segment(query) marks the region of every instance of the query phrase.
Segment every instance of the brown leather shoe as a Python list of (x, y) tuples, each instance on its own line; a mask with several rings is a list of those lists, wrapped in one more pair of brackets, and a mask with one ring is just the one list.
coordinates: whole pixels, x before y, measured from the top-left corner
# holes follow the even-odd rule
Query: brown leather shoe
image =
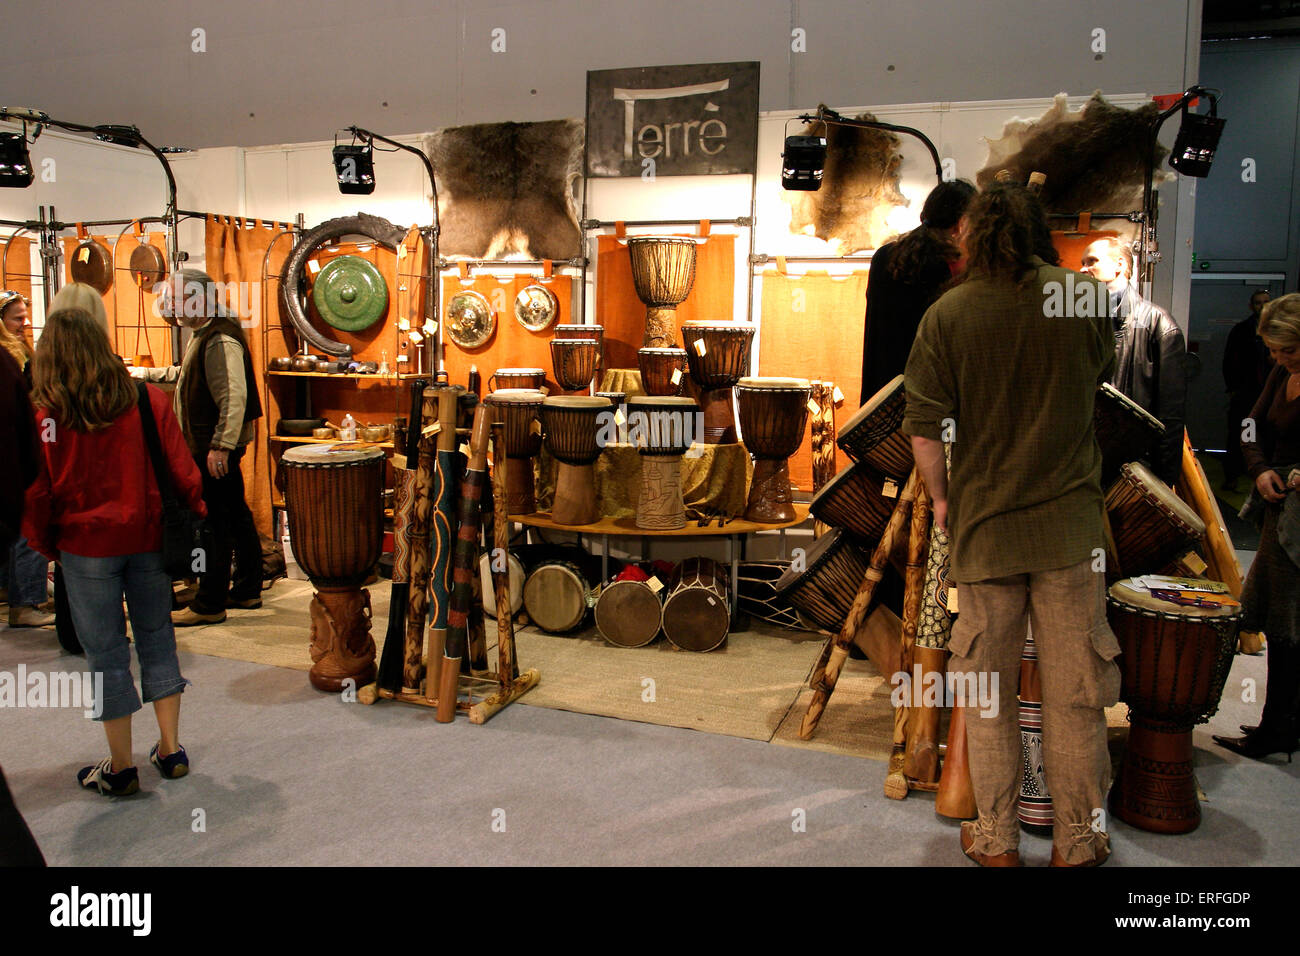
[(216, 614), (201, 614), (190, 608), (172, 612), (172, 622), (174, 627), (184, 627), (220, 623), (226, 621), (226, 614), (224, 610)]
[(963, 854), (981, 866), (986, 867), (1018, 867), (1023, 865), (1020, 859), (1018, 852), (1014, 850), (995, 855), (989, 855), (971, 851), (973, 840), (963, 826), (960, 836), (960, 841)]
[(1080, 863), (1067, 863), (1058, 851), (1057, 847), (1053, 845), (1049, 867), (1095, 867), (1104, 864), (1111, 854), (1109, 848), (1103, 848), (1096, 852), (1093, 858)]

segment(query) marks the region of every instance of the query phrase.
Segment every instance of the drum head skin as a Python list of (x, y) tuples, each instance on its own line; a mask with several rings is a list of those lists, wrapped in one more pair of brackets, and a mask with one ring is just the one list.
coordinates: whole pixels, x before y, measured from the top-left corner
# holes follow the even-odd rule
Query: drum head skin
[[(481, 557), (479, 565), (483, 610), (485, 615), (494, 619), (498, 616), (494, 581), (492, 577), (490, 553), (484, 553)], [(507, 561), (511, 610), (512, 615), (518, 613), (523, 606), (525, 575), (523, 565), (515, 555), (509, 553)]]
[(699, 652), (711, 651), (721, 645), (727, 638), (730, 624), (730, 614), (726, 601), (712, 590), (700, 587), (695, 587), (676, 592), (670, 598), (664, 609), (663, 628), (665, 635), (674, 646), (687, 650)]
[(811, 390), (810, 381), (805, 379), (774, 377), (743, 377), (738, 382), (736, 388), (784, 390)]
[[(898, 394), (903, 392), (904, 375), (898, 375), (873, 395), (845, 425), (838, 430), (837, 441), (842, 440)], [(899, 417), (901, 422), (901, 411)]]
[(544, 407), (583, 409), (612, 407), (609, 399), (593, 396), (547, 396), (543, 402)]
[(1189, 533), (1199, 539), (1205, 535), (1205, 525), (1201, 518), (1162, 481), (1158, 478), (1144, 465), (1138, 462), (1125, 463), (1121, 470), (1124, 479), (1137, 486), (1149, 497), (1153, 499), (1167, 512), (1171, 513), (1188, 529)]
[(642, 581), (616, 581), (605, 586), (595, 607), (595, 619), (597, 628), (606, 641), (617, 646), (630, 647), (641, 647), (653, 642), (660, 632), (662, 609), (659, 597)]
[(587, 596), (589, 586), (573, 565), (561, 561), (542, 564), (529, 576), (524, 588), (524, 603), (534, 624), (543, 630), (554, 633), (563, 633), (578, 627), (585, 618), (588, 609)]
[(545, 396), (538, 389), (508, 388), (492, 391), (483, 401), (492, 404), (517, 404), (542, 405)]
[(327, 467), (358, 462), (385, 457), (382, 449), (374, 447), (352, 448), (339, 447), (346, 443), (293, 446), (285, 450), (280, 459), (283, 463), (296, 464), (308, 467)]
[(499, 375), (543, 375), (545, 371), (541, 368), (535, 367), (510, 367), (506, 368), (498, 368), (494, 374)]
[[(1180, 605), (1160, 599), (1146, 592), (1135, 591), (1125, 586), (1125, 582), (1121, 581), (1111, 586), (1108, 591), (1108, 596), (1113, 603), (1128, 610), (1154, 612), (1167, 616), (1201, 620), (1236, 617), (1241, 613), (1242, 607), (1226, 606), (1215, 608)], [(1213, 601), (1214, 595), (1207, 594), (1206, 599)]]

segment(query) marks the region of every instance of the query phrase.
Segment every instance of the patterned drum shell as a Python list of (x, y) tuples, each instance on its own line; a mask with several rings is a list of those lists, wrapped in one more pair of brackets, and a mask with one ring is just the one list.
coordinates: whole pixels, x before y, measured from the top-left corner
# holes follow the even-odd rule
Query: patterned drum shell
[(545, 381), (544, 369), (533, 367), (511, 367), (497, 369), (490, 378), (489, 385), (493, 390), (520, 389), (540, 389), (544, 387)]
[(807, 380), (791, 378), (748, 377), (738, 380), (736, 390), (742, 436), (746, 447), (756, 458), (787, 459), (798, 451), (803, 439), (809, 414), (808, 404), (811, 394), (811, 385)]
[(685, 300), (693, 287), (697, 254), (697, 244), (694, 238), (670, 236), (640, 236), (628, 238), (627, 243), (635, 291), (642, 302), (651, 307), (676, 306)]
[(487, 395), (485, 402), (497, 422), (504, 424), (504, 441), (507, 454), (513, 458), (531, 458), (539, 453), (542, 441), (539, 414), (544, 398), (540, 391), (531, 389), (499, 389)]
[[(679, 394), (687, 374), (688, 363), (687, 352), (680, 348), (640, 348), (638, 352), (638, 365), (641, 373), (643, 386), (647, 394), (675, 396)], [(673, 382), (674, 371), (678, 373), (676, 383)]]
[(599, 344), (595, 338), (573, 338), (563, 339), (557, 338), (551, 340), (550, 345), (555, 379), (562, 388), (568, 391), (575, 391), (587, 389), (594, 378), (599, 354)]
[(777, 593), (806, 615), (820, 628), (835, 633), (840, 629), (858, 592), (870, 563), (870, 554), (851, 535), (837, 529), (818, 538), (807, 550), (802, 571), (788, 570), (777, 583)]
[(1130, 575), (1154, 573), (1163, 569), (1188, 548), (1200, 541), (1205, 535), (1205, 523), (1142, 463), (1130, 462), (1121, 466), (1121, 475), (1107, 493), (1105, 503), (1122, 573)]
[(627, 403), (627, 421), (629, 440), (642, 454), (669, 456), (684, 454), (695, 440), (700, 438), (696, 420), (699, 407), (694, 399), (682, 396), (633, 396)]
[(544, 399), (541, 408), (545, 447), (558, 462), (574, 465), (589, 465), (599, 457), (601, 450), (598, 442), (601, 426), (600, 415), (612, 409), (611, 403), (605, 398), (582, 396), (551, 396)]
[(750, 349), (757, 326), (743, 323), (699, 322), (682, 325), (681, 332), (688, 360), (688, 366), (693, 381), (701, 389), (729, 388), (745, 375), (749, 364)]
[(285, 478), (285, 498), (294, 558), (317, 587), (334, 588), (360, 587), (381, 556), (384, 526), (383, 499), (386, 456), (377, 448), (338, 450), (333, 444), (290, 447), (282, 456), (279, 463)]
[(906, 477), (912, 470), (913, 458), (910, 438), (901, 431), (906, 402), (902, 375), (899, 375), (874, 395), (837, 433), (837, 444), (854, 461), (867, 461), (884, 474), (896, 478)]
[(832, 527), (847, 529), (865, 541), (875, 543), (883, 534), (894, 508), (894, 501), (883, 496), (885, 477), (865, 462), (855, 462), (835, 475), (812, 499), (810, 510), (814, 517)]

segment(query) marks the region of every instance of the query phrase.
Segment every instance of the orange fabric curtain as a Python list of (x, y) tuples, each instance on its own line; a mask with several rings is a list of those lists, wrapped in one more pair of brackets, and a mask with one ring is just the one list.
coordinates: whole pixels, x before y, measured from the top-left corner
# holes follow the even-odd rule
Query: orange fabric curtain
[(18, 292), (30, 301), (32, 292), (32, 283), (30, 253), (30, 239), (25, 236), (0, 241), (0, 255), (4, 273), (0, 279), (0, 289)]
[[(165, 261), (167, 253), (165, 232), (153, 232), (137, 236), (128, 231), (114, 243), (109, 236), (90, 237), (105, 248), (114, 264), (113, 284), (103, 298), (108, 320), (108, 332), (115, 352), (134, 361), (151, 363), (154, 367), (169, 365), (180, 359), (172, 354), (172, 327), (159, 316), (156, 307), (157, 297), (150, 286), (138, 286), (130, 271), (130, 257), (138, 245), (150, 245), (158, 249)], [(82, 240), (76, 236), (62, 237), (65, 265), (64, 282), (72, 282), (71, 268), (76, 248)]]
[(1058, 231), (1052, 231), (1052, 241), (1055, 248), (1061, 256), (1061, 266), (1070, 270), (1080, 271), (1083, 254), (1091, 243), (1104, 238), (1114, 238), (1119, 234), (1113, 230), (1093, 230), (1085, 233)]
[[(605, 368), (638, 368), (637, 351), (643, 344), (646, 307), (636, 295), (631, 272), (631, 262), (627, 247), (614, 235), (598, 236), (596, 287), (596, 322), (605, 328)], [(691, 293), (677, 309), (678, 330), (687, 321), (732, 321), (734, 316), (735, 284), (735, 236), (731, 234), (712, 234), (698, 244), (695, 280)]]
[[(846, 398), (834, 411), (837, 430), (858, 410), (861, 381), (867, 272), (861, 270), (841, 279), (821, 272), (792, 276), (777, 271), (763, 272), (758, 374), (765, 376), (786, 376), (833, 382)], [(799, 453), (788, 461), (793, 485), (806, 492), (812, 489), (811, 416)], [(836, 470), (849, 465), (849, 459), (836, 449)]]
[[(440, 303), (443, 321), (444, 361), (451, 383), (466, 385), (470, 366), (475, 364), (480, 372), (485, 392), (489, 386), (489, 376), (499, 367), (537, 367), (546, 370), (548, 387), (558, 393), (559, 387), (554, 378), (549, 344), (558, 324), (580, 324), (581, 318), (573, 315), (573, 281), (570, 277), (554, 275), (548, 280), (525, 274), (499, 277), (479, 273), (466, 279), (456, 276), (443, 276)], [(496, 328), (488, 343), (476, 349), (466, 350), (455, 344), (447, 334), (446, 315), (452, 297), (466, 289), (484, 295), (496, 314)], [(523, 327), (515, 318), (514, 303), (516, 297), (526, 286), (544, 283), (558, 299), (558, 318), (545, 329), (534, 332)], [(606, 363), (608, 367), (609, 330), (606, 329)]]

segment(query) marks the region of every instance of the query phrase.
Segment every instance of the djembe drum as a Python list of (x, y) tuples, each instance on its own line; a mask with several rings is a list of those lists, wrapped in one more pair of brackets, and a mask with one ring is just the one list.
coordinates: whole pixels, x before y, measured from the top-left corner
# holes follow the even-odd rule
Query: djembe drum
[(638, 364), (641, 374), (643, 387), (648, 395), (665, 395), (674, 396), (679, 394), (687, 371), (687, 353), (683, 348), (643, 348), (638, 350)]
[(838, 528), (816, 539), (806, 551), (802, 569), (797, 570), (792, 566), (777, 583), (777, 594), (809, 618), (816, 626), (832, 633), (839, 631), (861, 586), (870, 563), (870, 554), (850, 535)]
[(647, 307), (643, 345), (647, 347), (670, 347), (676, 343), (676, 307), (687, 298), (694, 284), (697, 253), (695, 238), (663, 236), (630, 237), (627, 241), (633, 281), (637, 295)]
[(489, 388), (493, 391), (508, 389), (530, 389), (539, 390), (545, 388), (545, 376), (543, 368), (529, 367), (498, 368), (489, 379)]
[(550, 343), (555, 379), (563, 390), (571, 392), (584, 392), (588, 390), (595, 375), (600, 343), (595, 338), (554, 338)]
[(361, 587), (382, 554), (385, 457), (379, 448), (341, 450), (331, 444), (289, 447), (279, 461), (285, 480), (285, 498), (294, 558), (307, 573), (315, 589), (310, 606), (312, 667), (308, 675), (313, 686), (323, 691), (341, 691), (350, 679), (356, 687), (374, 681), (376, 648), (372, 638), (369, 592)]
[(485, 402), (493, 416), (493, 421), (503, 424), (504, 448), (510, 461), (507, 470), (507, 508), (509, 514), (527, 515), (536, 512), (533, 460), (540, 450), (542, 442), (539, 414), (544, 397), (540, 391), (533, 389), (498, 389), (487, 396)]
[(744, 519), (759, 523), (776, 523), (794, 521), (795, 515), (787, 460), (797, 452), (803, 439), (808, 418), (811, 387), (807, 380), (793, 378), (747, 377), (739, 380), (736, 390), (743, 442), (754, 458), (754, 470)]
[(1120, 573), (1131, 575), (1159, 572), (1205, 536), (1205, 525), (1197, 514), (1141, 463), (1129, 462), (1121, 466), (1121, 475), (1107, 493), (1105, 503), (1116, 548)]
[(666, 584), (653, 571), (633, 564), (626, 567), (610, 582), (603, 587), (594, 607), (596, 628), (608, 643), (623, 647), (641, 647), (652, 643), (660, 633), (662, 621), (662, 602)]
[(753, 324), (713, 322), (700, 322), (684, 325), (682, 330), (691, 378), (701, 392), (700, 403), (704, 418), (704, 442), (710, 444), (727, 444), (737, 442), (732, 396), (733, 387), (746, 372), (755, 328)]
[(837, 444), (854, 461), (865, 461), (890, 478), (902, 479), (909, 475), (914, 464), (910, 438), (901, 429), (906, 402), (903, 376), (899, 375), (877, 392), (837, 433)]
[(663, 608), (662, 625), (665, 636), (675, 646), (684, 650), (706, 652), (715, 649), (726, 640), (730, 625), (729, 595), (731, 590), (728, 569), (723, 565), (704, 556), (684, 559), (673, 574)]
[(1121, 582), (1110, 587), (1107, 604), (1109, 623), (1120, 645), (1121, 699), (1129, 705), (1130, 732), (1119, 775), (1110, 795), (1111, 813), (1133, 826), (1158, 833), (1187, 833), (1198, 827), (1201, 817), (1192, 763), (1192, 727), (1207, 721), (1217, 710), (1236, 646), (1241, 607), (1215, 606), (1181, 606), (1132, 589)]
[(603, 344), (605, 329), (603, 325), (595, 324), (563, 324), (555, 326), (554, 333), (554, 338), (561, 339), (593, 339), (597, 340), (596, 374), (599, 375), (603, 368)]
[(1103, 383), (1096, 394), (1094, 410), (1094, 429), (1103, 460), (1102, 477), (1103, 487), (1108, 487), (1119, 475), (1123, 464), (1148, 458), (1165, 432), (1163, 424), (1109, 383)]
[(866, 541), (876, 543), (882, 536), (894, 509), (894, 501), (883, 496), (885, 477), (866, 462), (855, 462), (835, 475), (812, 499), (810, 511), (815, 518), (831, 527), (847, 529)]
[(651, 530), (681, 529), (687, 526), (680, 472), (682, 456), (697, 438), (696, 417), (699, 407), (693, 399), (673, 396), (634, 396), (627, 402), (628, 432), (630, 442), (637, 447), (641, 460), (641, 484), (636, 510), (636, 527)]
[(552, 396), (544, 399), (541, 410), (545, 447), (558, 463), (552, 518), (557, 524), (578, 525), (594, 523), (600, 516), (597, 500), (593, 466), (601, 451), (598, 441), (602, 423), (601, 416), (611, 412), (612, 406), (607, 399), (590, 396)]

